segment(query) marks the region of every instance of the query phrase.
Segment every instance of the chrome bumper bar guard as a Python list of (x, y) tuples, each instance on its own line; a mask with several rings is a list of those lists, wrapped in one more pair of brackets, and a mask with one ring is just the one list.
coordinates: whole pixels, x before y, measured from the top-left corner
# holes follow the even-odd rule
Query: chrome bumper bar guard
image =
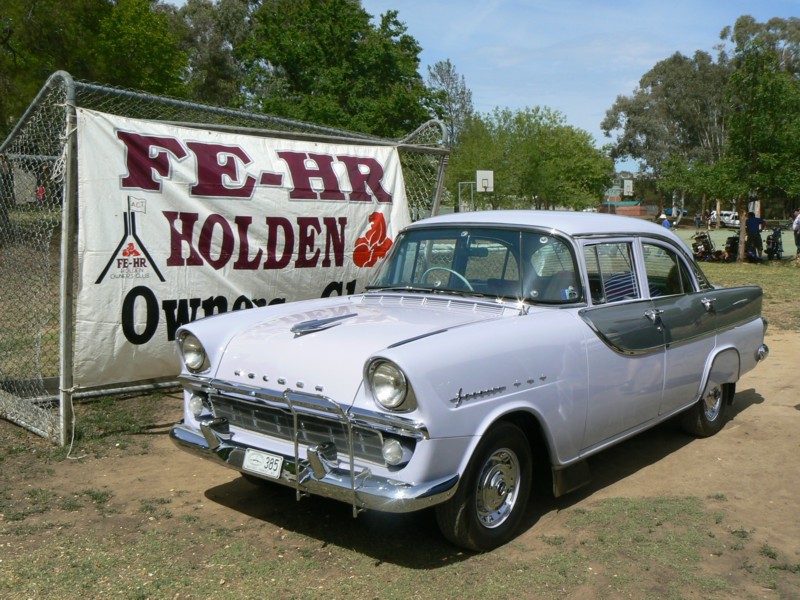
[[(283, 455), (284, 463), (280, 477), (276, 479), (263, 478), (268, 481), (296, 488), (298, 501), (303, 495), (312, 494), (352, 504), (354, 518), (360, 512), (367, 509), (393, 513), (404, 513), (420, 510), (447, 500), (455, 493), (459, 479), (458, 474), (419, 484), (409, 484), (374, 475), (367, 469), (356, 472), (351, 458), (349, 469), (333, 468), (326, 459), (326, 448), (309, 447), (310, 460), (299, 461), (297, 446), (295, 446), (295, 457)], [(170, 439), (183, 450), (209, 460), (220, 462), (230, 468), (251, 474), (242, 467), (247, 446), (234, 442), (225, 419), (211, 419), (200, 424), (200, 433), (180, 422), (171, 429)]]
[[(357, 489), (361, 481), (372, 477), (368, 469), (356, 474), (353, 441), (353, 427), (360, 426), (411, 437), (418, 440), (429, 438), (427, 429), (423, 424), (396, 415), (384, 415), (351, 407), (348, 411), (330, 398), (289, 389), (282, 392), (230, 383), (223, 380), (182, 375), (178, 379), (186, 389), (207, 394), (211, 397), (218, 395), (250, 401), (256, 400), (264, 405), (290, 411), (292, 415), (293, 464), (296, 471), (293, 484), (298, 499), (309, 492), (303, 484), (313, 472), (320, 473), (323, 468), (336, 474), (336, 481), (348, 480), (350, 487), (349, 503), (353, 506), (354, 516), (368, 506), (361, 506)], [(313, 462), (300, 460), (299, 451), (298, 421), (301, 413), (340, 422), (346, 426), (349, 464), (348, 472), (335, 467), (328, 458), (329, 449), (309, 448), (308, 455)], [(230, 443), (240, 447), (244, 447), (231, 442), (232, 435), (226, 419), (210, 419), (200, 423), (202, 434), (209, 449), (215, 452), (222, 442)], [(325, 476), (316, 481), (328, 481), (334, 477)], [(383, 486), (390, 480), (383, 478)], [(285, 485), (292, 485), (287, 479)], [(315, 491), (320, 495), (328, 495)]]
[(298, 407), (305, 413), (344, 421), (352, 426), (357, 425), (420, 440), (429, 438), (427, 428), (420, 422), (397, 415), (392, 415), (351, 407), (346, 411), (335, 401), (327, 397), (294, 390), (274, 391), (268, 389), (234, 384), (221, 380), (193, 376), (181, 375), (178, 379), (181, 385), (186, 389), (211, 395), (219, 393), (234, 398), (238, 397), (247, 400), (257, 400), (271, 407), (291, 410), (293, 414)]

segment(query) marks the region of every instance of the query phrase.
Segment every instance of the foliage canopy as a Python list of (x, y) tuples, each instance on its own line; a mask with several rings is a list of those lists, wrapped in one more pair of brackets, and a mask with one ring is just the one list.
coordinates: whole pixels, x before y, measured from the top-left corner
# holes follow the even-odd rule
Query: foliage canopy
[(426, 89), (418, 72), (420, 46), (398, 19), (396, 10), (383, 15), (377, 28), (371, 24), (369, 15), (356, 0), (266, 0), (252, 14), (253, 32), (235, 52), (243, 71), (243, 106), (264, 112), (389, 137), (396, 137), (412, 131), (430, 117), (422, 104)]
[(585, 131), (566, 125), (563, 115), (547, 108), (537, 107), (514, 112), (509, 109), (497, 109), (489, 115), (475, 115), (468, 119), (461, 135), (459, 143), (453, 150), (447, 177), (448, 188), (456, 198), (459, 193), (459, 182), (474, 182), (476, 170), (494, 170), (495, 192), (477, 194), (478, 208), (570, 208), (579, 209), (596, 205), (611, 182), (613, 163), (604, 153), (594, 147), (592, 137)]

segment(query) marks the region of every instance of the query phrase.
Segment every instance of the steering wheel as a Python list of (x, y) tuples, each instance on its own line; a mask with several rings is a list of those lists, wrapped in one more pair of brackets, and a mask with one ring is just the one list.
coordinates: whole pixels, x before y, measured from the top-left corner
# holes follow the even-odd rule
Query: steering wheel
[(433, 266), (423, 272), (421, 276), (421, 280), (424, 280), (427, 275), (433, 271), (439, 270), (444, 271), (456, 276), (460, 280), (465, 284), (469, 291), (474, 291), (474, 289), (468, 280), (464, 276), (457, 272), (449, 268), (440, 266)]

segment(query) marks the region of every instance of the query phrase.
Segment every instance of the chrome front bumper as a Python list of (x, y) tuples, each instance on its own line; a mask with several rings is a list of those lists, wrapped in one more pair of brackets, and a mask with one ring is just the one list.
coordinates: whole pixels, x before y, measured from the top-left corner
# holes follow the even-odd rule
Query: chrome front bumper
[[(326, 449), (322, 447), (310, 447), (307, 452), (308, 460), (299, 459), (283, 454), (283, 465), (280, 477), (275, 479), (267, 478), (263, 480), (295, 488), (298, 500), (305, 495), (311, 494), (338, 500), (352, 505), (354, 516), (366, 509), (397, 513), (413, 512), (446, 501), (455, 493), (459, 477), (454, 475), (432, 481), (416, 484), (410, 484), (374, 475), (367, 469), (357, 471), (351, 467), (346, 469), (334, 466), (326, 458)], [(199, 432), (181, 423), (175, 424), (169, 437), (180, 448), (188, 452), (245, 473), (258, 476), (243, 469), (244, 456), (248, 446), (234, 442), (224, 419), (213, 419), (201, 424)]]

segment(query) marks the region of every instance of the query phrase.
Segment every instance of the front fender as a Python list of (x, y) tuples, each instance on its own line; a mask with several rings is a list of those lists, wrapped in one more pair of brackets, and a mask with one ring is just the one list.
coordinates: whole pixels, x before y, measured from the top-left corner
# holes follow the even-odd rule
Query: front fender
[(393, 361), (405, 371), (418, 400), (418, 409), (408, 416), (426, 424), (432, 438), (471, 437), (473, 448), (477, 441), (494, 423), (512, 413), (527, 413), (539, 423), (554, 462), (564, 465), (578, 456), (585, 433), (588, 398), (588, 361), (586, 339), (591, 333), (573, 312), (564, 310), (522, 315), (450, 330), (416, 342), (388, 349), (380, 355)]

